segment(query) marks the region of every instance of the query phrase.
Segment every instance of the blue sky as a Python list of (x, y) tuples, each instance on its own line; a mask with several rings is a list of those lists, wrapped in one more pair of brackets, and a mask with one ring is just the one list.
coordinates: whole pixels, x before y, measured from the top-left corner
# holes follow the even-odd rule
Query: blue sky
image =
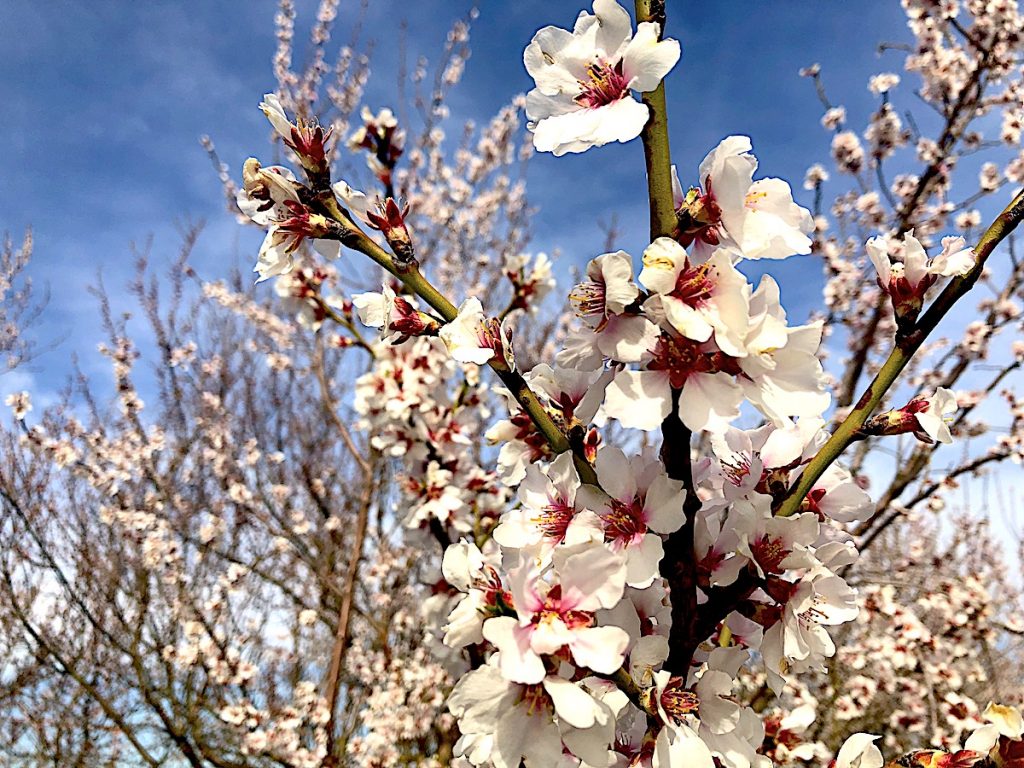
[[(0, 395), (29, 381), (38, 392), (58, 389), (69, 372), (69, 356), (76, 352), (90, 371), (101, 332), (96, 321), (95, 302), (85, 289), (100, 271), (119, 304), (134, 260), (129, 244), (152, 240), (155, 261), (169, 260), (177, 250), (181, 222), (203, 219), (208, 223), (194, 259), (204, 277), (224, 276), (235, 262), (254, 259), (260, 235), (240, 227), (224, 208), (220, 187), (197, 138), (212, 135), (224, 160), (237, 170), (247, 154), (267, 152), (267, 125), (255, 106), (274, 83), (269, 65), (274, 48), (272, 2), (65, 0), (60, 3), (9, 3), (0, 32), (0, 76), (6, 113), (0, 131), (6, 157), (0, 225), (15, 235), (30, 224), (35, 231), (36, 255), (30, 273), (37, 282), (49, 284), (53, 299), (34, 335), (43, 342), (62, 339), (26, 372), (0, 380)], [(877, 105), (865, 85), (870, 73), (900, 69), (901, 53), (878, 58), (878, 41), (908, 39), (897, 0), (849, 3), (836, 0), (719, 0), (713, 3), (670, 3), (669, 35), (681, 40), (684, 55), (668, 84), (674, 159), (691, 173), (708, 149), (729, 132), (752, 135), (762, 174), (790, 179), (799, 200), (811, 203), (799, 183), (808, 164), (827, 159), (829, 136), (818, 124), (821, 109), (809, 81), (797, 77), (798, 68), (821, 60), (832, 99), (846, 105), (857, 127)], [(618, 211), (623, 246), (637, 254), (644, 244), (646, 209), (642, 151), (639, 141), (565, 158), (541, 156), (531, 163), (531, 200), (539, 206), (534, 247), (538, 250), (562, 249), (562, 271), (599, 253), (604, 236), (597, 224)], [(451, 103), (454, 119), (485, 119), (531, 83), (521, 64), (521, 51), (539, 25), (569, 26), (582, 6), (580, 0), (484, 1), (471, 37), (475, 52)], [(461, 0), (424, 0), (414, 3), (372, 2), (363, 37), (375, 40), (374, 73), (366, 101), (375, 107), (387, 104), (397, 65), (397, 18), (409, 21), (411, 53), (436, 54), (450, 24), (471, 6)], [(819, 299), (820, 269), (807, 257), (775, 265), (790, 313), (799, 318)], [(346, 40), (357, 0), (342, 0), (334, 40)], [(303, 37), (316, 3), (300, 0), (299, 37)]]

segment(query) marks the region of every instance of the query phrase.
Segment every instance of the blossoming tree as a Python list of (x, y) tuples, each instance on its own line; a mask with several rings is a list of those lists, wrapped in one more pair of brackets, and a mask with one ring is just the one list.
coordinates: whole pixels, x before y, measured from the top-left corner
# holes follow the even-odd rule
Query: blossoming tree
[[(906, 61), (942, 122), (938, 140), (915, 137), (924, 170), (886, 182), (884, 162), (910, 140), (889, 97), (900, 78), (881, 74), (870, 83), (883, 102), (861, 140), (827, 96), (819, 68), (808, 68), (823, 102), (837, 170), (855, 183), (833, 205), (834, 228), (821, 210), (826, 168), (807, 171), (816, 210), (798, 205), (788, 182), (760, 172), (750, 137), (729, 135), (699, 159), (670, 153), (665, 82), (681, 55), (661, 2), (637, 0), (633, 14), (613, 0), (597, 0), (568, 28), (540, 29), (523, 54), (536, 87), (450, 156), (443, 149), (444, 96), (465, 64), (468, 25), (451, 32), (418, 140), (390, 109), (356, 111), (367, 63), (345, 48), (321, 119), (313, 117), (335, 5), (325, 1), (313, 31), (314, 61), (303, 74), (290, 70), (294, 7), (281, 4), (276, 92), (259, 103), (292, 166), (245, 161), (239, 188), (222, 174), (237, 211), (267, 232), (254, 265), (258, 283), (272, 282), (280, 315), (228, 283), (205, 283), (196, 306), (183, 303), (188, 268), (178, 270), (169, 308), (142, 275), (134, 288), (160, 346), (159, 418), (149, 422), (134, 377), (136, 349), (105, 303), (118, 409), (107, 415), (82, 383), (86, 423), (67, 405), (29, 428), (27, 395), (10, 400), (22, 432), (5, 434), (2, 637), (16, 665), (6, 737), (23, 755), (74, 752), (82, 762), (128, 753), (136, 763), (210, 765), (755, 766), (816, 763), (881, 768), (883, 746), (910, 766), (1024, 765), (1017, 622), (1001, 615), (1020, 603), (1013, 584), (980, 562), (937, 556), (936, 529), (916, 516), (917, 506), (941, 506), (943, 490), (992, 463), (1021, 457), (1024, 410), (1009, 390), (1010, 428), (994, 443), (931, 476), (938, 446), (987, 432), (969, 416), (1021, 366), (1020, 342), (982, 363), (1000, 331), (1018, 326), (1022, 269), (993, 259), (1024, 215), (1022, 192), (983, 230), (972, 203), (1023, 177), (1019, 160), (988, 168), (947, 235), (953, 165), (985, 142), (972, 124), (990, 112), (1003, 115), (1003, 142), (1020, 143), (1022, 19), (1011, 2), (904, 2), (919, 46)], [(644, 149), (650, 209), (650, 242), (637, 257), (608, 246), (567, 294), (572, 317), (540, 320), (554, 283), (550, 258), (524, 254), (526, 198), (513, 173), (520, 108), (535, 151), (599, 155), (601, 145), (638, 140)], [(822, 257), (829, 276), (824, 311), (804, 324), (790, 322), (776, 280), (747, 281), (746, 263), (812, 254)], [(995, 289), (961, 343), (937, 341), (935, 329), (981, 281)], [(337, 176), (341, 144), (365, 158), (378, 188), (362, 189)], [(835, 331), (851, 349), (842, 371), (830, 376), (821, 342)], [(82, 708), (77, 727), (56, 727), (41, 713)], [(352, 291), (353, 274), (384, 282), (379, 290)], [(874, 468), (884, 450), (899, 451), (894, 473)], [(508, 302), (494, 304), (494, 279), (507, 280)], [(865, 490), (870, 476), (883, 479), (880, 499)], [(885, 573), (910, 585), (898, 598)], [(72, 680), (76, 696), (61, 697), (60, 680)]]

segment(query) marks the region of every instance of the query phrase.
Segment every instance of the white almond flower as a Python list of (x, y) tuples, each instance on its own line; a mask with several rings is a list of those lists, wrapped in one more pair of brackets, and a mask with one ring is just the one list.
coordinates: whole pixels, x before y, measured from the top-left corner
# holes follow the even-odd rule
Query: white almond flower
[(921, 441), (929, 444), (936, 442), (947, 444), (952, 443), (952, 436), (946, 419), (959, 408), (956, 397), (952, 391), (939, 387), (931, 397), (916, 397), (901, 409), (882, 414), (876, 418), (890, 422), (881, 434), (898, 434), (911, 432)]
[(676, 200), (680, 215), (680, 226), (683, 245), (693, 242), (699, 259), (705, 249), (719, 245), (746, 259), (783, 259), (795, 254), (809, 254), (812, 242), (808, 236), (815, 226), (810, 211), (794, 203), (789, 183), (777, 178), (752, 179), (758, 165), (749, 136), (728, 136), (705, 157), (698, 169), (699, 181), (703, 189), (692, 189), (684, 196), (677, 180), (674, 184)]
[(639, 297), (639, 289), (633, 281), (632, 259), (625, 251), (618, 251), (600, 255), (589, 262), (586, 271), (587, 280), (575, 286), (569, 295), (569, 300), (577, 315), (590, 327), (601, 330), (606, 326), (611, 316), (620, 314)]
[(606, 765), (610, 746), (615, 736), (615, 717), (608, 705), (597, 699), (582, 685), (552, 674), (544, 676), (538, 685), (524, 685), (509, 681), (498, 671), (501, 664), (500, 654), (495, 654), (482, 666), (464, 675), (456, 685), (448, 701), (449, 708), (458, 720), (460, 735), (453, 752), (475, 766), (491, 765), (495, 768), (517, 768), (524, 763), (531, 766), (558, 766), (566, 748), (583, 760), (585, 765)]
[(734, 268), (730, 252), (717, 248), (707, 260), (699, 264), (692, 264), (684, 248), (672, 238), (662, 237), (657, 239), (643, 252), (644, 267), (639, 277), (644, 286), (656, 294), (643, 305), (647, 314), (657, 316), (663, 314), (666, 322), (684, 336), (699, 342), (708, 341), (714, 333), (717, 345), (727, 354), (734, 356), (746, 355), (744, 342), (748, 327), (750, 289), (745, 277)]
[(915, 321), (926, 299), (936, 290), (941, 278), (966, 275), (976, 264), (976, 256), (972, 248), (967, 247), (964, 237), (946, 237), (942, 239), (942, 252), (930, 261), (924, 247), (911, 231), (905, 234), (902, 243), (883, 237), (873, 237), (866, 242), (866, 250), (877, 271), (877, 281), (882, 290), (891, 297), (897, 319), (906, 322)]
[(517, 618), (505, 615), (487, 620), (483, 626), (483, 636), (498, 649), (501, 657), (500, 671), (509, 681), (527, 684), (541, 683), (546, 674), (543, 657), (554, 655), (567, 648), (575, 666), (602, 674), (611, 674), (621, 667), (631, 638), (624, 630), (615, 626), (595, 626), (594, 612), (602, 608), (611, 608), (621, 599), (625, 586), (626, 571), (623, 557), (600, 545), (554, 558), (553, 583), (542, 578), (534, 558), (525, 551), (520, 566), (509, 570), (509, 583)]
[(293, 271), (296, 261), (294, 255), (304, 240), (309, 239), (314, 249), (327, 259), (336, 259), (340, 253), (340, 241), (321, 238), (328, 233), (329, 225), (327, 219), (311, 211), (299, 201), (297, 180), (289, 169), (278, 166), (262, 167), (255, 158), (248, 158), (243, 167), (243, 185), (235, 199), (240, 210), (256, 224), (268, 228), (254, 270), (259, 276), (257, 282)]
[(543, 563), (547, 562), (554, 547), (564, 544), (570, 546), (590, 542), (601, 542), (604, 538), (604, 531), (598, 518), (593, 512), (577, 511), (576, 496), (581, 484), (574, 466), (572, 452), (563, 452), (545, 468), (533, 463), (526, 467), (526, 475), (518, 490), (521, 506), (506, 512), (493, 532), (493, 539), (503, 547), (515, 549), (534, 547)]
[(524, 53), (524, 65), (537, 84), (527, 97), (526, 110), (536, 149), (560, 154), (580, 152), (612, 142), (628, 142), (640, 134), (649, 117), (648, 107), (631, 96), (633, 91), (653, 91), (680, 58), (680, 46), (676, 40), (659, 40), (659, 24), (648, 22), (640, 23), (634, 36), (629, 13), (613, 0), (593, 0), (593, 15), (581, 11), (572, 32), (551, 25), (538, 31)]
[(885, 288), (898, 280), (905, 280), (908, 288), (913, 291), (922, 293), (934, 283), (939, 276), (946, 277), (965, 274), (975, 265), (975, 255), (963, 237), (946, 237), (942, 239), (943, 251), (930, 262), (922, 245), (911, 231), (904, 235), (902, 246), (902, 258), (896, 259), (890, 254), (900, 246), (882, 237), (873, 237), (866, 242), (868, 254), (877, 270), (879, 283)]
[(686, 492), (681, 481), (671, 479), (662, 471), (661, 463), (641, 456), (627, 457), (619, 447), (605, 446), (598, 451), (595, 465), (600, 488), (589, 485), (582, 488), (577, 497), (581, 505), (597, 513), (603, 526), (604, 539), (613, 550), (625, 554), (627, 571), (626, 582), (629, 586), (641, 588), (649, 586), (658, 574), (658, 567), (664, 553), (661, 535), (675, 532), (684, 523), (683, 508)]
[(438, 334), (454, 359), (464, 363), (486, 364), (497, 356), (511, 371), (515, 369), (511, 339), (512, 333), (507, 318), (499, 324), (497, 319), (485, 317), (480, 300), (471, 297), (462, 304), (456, 318), (442, 327)]
[(31, 401), (30, 393), (26, 391), (22, 391), (9, 394), (5, 399), (5, 405), (11, 409), (15, 418), (21, 422), (33, 408)]

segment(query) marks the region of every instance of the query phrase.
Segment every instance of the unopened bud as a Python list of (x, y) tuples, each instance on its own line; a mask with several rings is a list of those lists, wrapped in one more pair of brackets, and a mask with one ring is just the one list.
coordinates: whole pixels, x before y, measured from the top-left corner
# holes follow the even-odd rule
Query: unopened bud
[(409, 210), (408, 204), (402, 207), (392, 198), (388, 197), (382, 202), (378, 200), (375, 210), (368, 210), (366, 215), (370, 225), (381, 231), (391, 247), (401, 265), (408, 265), (412, 263), (415, 257), (415, 250), (405, 220)]

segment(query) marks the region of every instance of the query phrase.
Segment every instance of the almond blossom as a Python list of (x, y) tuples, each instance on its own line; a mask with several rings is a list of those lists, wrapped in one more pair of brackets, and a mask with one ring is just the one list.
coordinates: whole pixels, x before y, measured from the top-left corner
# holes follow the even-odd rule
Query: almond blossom
[(595, 467), (602, 492), (588, 485), (581, 492), (583, 506), (596, 512), (603, 530), (604, 539), (614, 551), (623, 552), (626, 557), (626, 583), (633, 587), (648, 587), (655, 578), (663, 553), (662, 541), (659, 534), (670, 534), (683, 524), (682, 507), (686, 494), (681, 482), (668, 478), (657, 463), (643, 456), (627, 457), (618, 447), (608, 446), (598, 450)]
[(340, 243), (333, 239), (323, 239), (333, 231), (326, 217), (308, 210), (298, 199), (296, 177), (289, 169), (278, 166), (263, 167), (253, 158), (249, 158), (243, 169), (243, 186), (237, 194), (237, 203), (240, 210), (256, 224), (268, 230), (260, 250), (254, 271), (258, 273), (260, 282), (291, 271), (296, 263), (295, 254), (306, 239), (310, 240), (317, 252), (329, 259), (336, 259), (340, 252)]
[(810, 252), (811, 242), (808, 235), (814, 227), (810, 212), (794, 203), (788, 182), (775, 178), (752, 179), (759, 163), (751, 152), (752, 146), (750, 139), (744, 136), (729, 136), (704, 158), (698, 169), (700, 188), (694, 187), (684, 194), (680, 183), (674, 174), (674, 184), (681, 242), (688, 247), (692, 242), (699, 253), (720, 244), (739, 258), (756, 259), (780, 259)]
[(952, 435), (948, 424), (950, 414), (955, 413), (959, 407), (956, 395), (949, 390), (940, 387), (930, 396), (918, 395), (900, 409), (892, 410), (879, 414), (868, 421), (863, 428), (865, 434), (897, 435), (911, 432), (918, 440), (926, 443), (938, 442), (948, 444), (952, 442)]
[(526, 108), (535, 148), (558, 155), (580, 152), (615, 141), (626, 142), (638, 137), (649, 116), (648, 108), (633, 97), (632, 91), (652, 91), (675, 65), (680, 56), (680, 46), (676, 40), (659, 40), (661, 30), (657, 23), (641, 22), (634, 35), (628, 12), (614, 0), (593, 0), (593, 14), (581, 11), (572, 31), (550, 26), (538, 31), (524, 53), (524, 64), (537, 85), (527, 96)]
[(723, 352), (735, 356), (746, 355), (744, 344), (747, 333), (750, 293), (747, 280), (733, 267), (731, 254), (726, 249), (716, 249), (704, 263), (691, 264), (685, 250), (671, 238), (663, 237), (656, 240), (643, 252), (644, 267), (639, 276), (640, 281), (657, 295), (645, 301), (645, 310), (656, 316), (663, 313), (668, 324), (685, 337), (700, 342), (708, 341), (714, 332), (716, 342)]
[(456, 318), (441, 328), (438, 334), (454, 358), (460, 362), (482, 365), (494, 360), (512, 370), (516, 369), (511, 342), (512, 332), (507, 318), (500, 323), (495, 319), (485, 317), (481, 303), (477, 298), (470, 298), (460, 308)]
[(892, 299), (894, 309), (898, 318), (914, 320), (941, 277), (964, 275), (974, 266), (975, 260), (973, 249), (967, 247), (963, 237), (943, 237), (941, 253), (929, 260), (922, 244), (911, 231), (904, 235), (902, 244), (880, 237), (870, 238), (866, 244), (868, 254), (877, 271), (878, 284)]
[(595, 625), (594, 611), (612, 607), (621, 597), (625, 582), (625, 566), (620, 556), (602, 547), (585, 547), (581, 552), (568, 552), (556, 562), (552, 572), (558, 579), (553, 583), (544, 579), (534, 563), (526, 561), (509, 571), (510, 587), (517, 617), (501, 616), (487, 620), (483, 627), (483, 636), (497, 648), (501, 657), (500, 670), (508, 680), (528, 684), (542, 682), (545, 672), (543, 658), (566, 648), (578, 666), (609, 675), (621, 666), (630, 638), (620, 627)]
[[(989, 540), (957, 517), (958, 488), (990, 463), (1024, 457), (1024, 404), (1008, 385), (1024, 354), (1008, 336), (1019, 329), (1024, 271), (985, 258), (1024, 213), (1019, 197), (972, 250), (953, 237), (930, 263), (922, 247), (953, 220), (976, 228), (982, 216), (962, 213), (1019, 176), (1021, 160), (982, 163), (976, 191), (956, 197), (952, 172), (961, 158), (992, 145), (972, 119), (1000, 110), (1012, 139), (1023, 22), (1012, 3), (904, 2), (914, 45), (906, 58), (919, 98), (938, 108), (939, 139), (904, 131), (893, 74), (872, 79), (882, 104), (864, 130), (830, 137), (841, 175), (811, 166), (814, 220), (783, 179), (759, 178), (749, 138), (729, 135), (706, 158), (687, 192), (674, 177), (661, 80), (679, 57), (678, 44), (659, 40), (666, 4), (637, 2), (635, 35), (628, 11), (610, 0), (597, 0), (571, 31), (543, 28), (523, 56), (537, 87), (478, 128), (453, 121), (444, 99), (468, 58), (469, 21), (453, 25), (432, 87), (422, 59), (410, 69), (417, 107), (361, 111), (366, 62), (346, 47), (332, 69), (323, 58), (335, 4), (320, 4), (306, 73), (290, 72), (294, 9), (285, 1), (278, 18), (277, 90), (260, 105), (298, 170), (246, 161), (236, 207), (268, 232), (255, 271), (278, 281), (256, 299), (222, 283), (205, 285), (197, 309), (160, 308), (155, 289), (138, 295), (158, 342), (156, 409), (146, 410), (132, 379), (137, 351), (120, 323), (108, 322), (114, 404), (102, 412), (87, 384), (31, 427), (21, 423), (2, 435), (10, 470), (0, 474), (11, 577), (0, 585), (16, 610), (0, 612), (0, 643), (32, 652), (11, 658), (19, 729), (51, 723), (40, 701), (83, 712), (52, 680), (84, 681), (74, 664), (91, 645), (140, 674), (88, 677), (119, 701), (137, 701), (146, 736), (132, 745), (148, 765), (195, 741), (198, 761), (382, 765), (766, 768), (809, 762), (879, 768), (885, 750), (924, 746), (899, 761), (937, 766), (1013, 765), (1023, 748), (1020, 712), (983, 698), (1019, 688), (1015, 589)], [(560, 154), (643, 135), (651, 219), (638, 275), (629, 253), (604, 246), (555, 318), (541, 317), (541, 300), (581, 254), (529, 256), (530, 208), (520, 167), (534, 147)], [(917, 318), (930, 289), (954, 275), (937, 315), (980, 274), (994, 287), (962, 334), (942, 340)], [(791, 305), (798, 291), (745, 261), (813, 254), (827, 273), (824, 307)], [(347, 148), (366, 158), (380, 193), (334, 178), (326, 140), (355, 129)], [(844, 129), (845, 109), (830, 102), (818, 66), (810, 67), (830, 133)], [(105, 623), (112, 597), (147, 641)], [(331, 123), (288, 118), (283, 103), (305, 111), (322, 103)], [(211, 718), (197, 722), (172, 694), (185, 689)], [(160, 589), (124, 588), (124, 563)], [(866, 248), (896, 313), (866, 274)], [(955, 452), (939, 447), (956, 432), (973, 437)], [(892, 170), (901, 150), (924, 167)], [(323, 263), (346, 245), (345, 270)], [(908, 405), (872, 416), (878, 406), (910, 397)], [(53, 579), (69, 556), (75, 580)], [(978, 450), (972, 443), (989, 430), (999, 435)], [(533, 137), (519, 130), (525, 105)], [(927, 445), (885, 438), (910, 433)], [(82, 632), (66, 633), (67, 609)], [(130, 737), (136, 714), (116, 729)], [(353, 319), (382, 332), (363, 336)], [(827, 203), (827, 182), (843, 187)]]

